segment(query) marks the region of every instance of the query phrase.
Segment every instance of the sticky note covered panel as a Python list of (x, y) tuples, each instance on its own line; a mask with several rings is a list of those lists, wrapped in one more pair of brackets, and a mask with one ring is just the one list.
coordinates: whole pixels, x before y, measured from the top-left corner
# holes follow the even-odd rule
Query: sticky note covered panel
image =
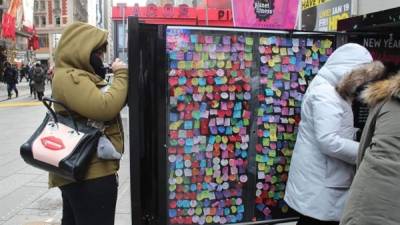
[(249, 129), (252, 113), (250, 108), (251, 92), (251, 79), (254, 56), (254, 38), (249, 35), (231, 33), (233, 32), (206, 34), (204, 32), (178, 29), (167, 29), (167, 38), (169, 98), (168, 123), (168, 189), (168, 219), (170, 224), (216, 224), (235, 223), (243, 221), (246, 208), (244, 204), (243, 187), (248, 181), (247, 169), (250, 134)]
[(288, 178), (288, 173), (290, 166), (290, 161), (293, 151), (300, 119), (301, 103), (308, 84), (333, 51), (332, 40), (320, 38), (289, 38), (282, 36), (260, 36), (258, 49), (260, 64), (260, 86), (257, 98), (259, 105), (256, 113), (257, 127), (257, 138), (255, 164), (256, 169), (255, 220), (265, 220), (285, 217), (289, 209), (284, 201), (285, 185)]

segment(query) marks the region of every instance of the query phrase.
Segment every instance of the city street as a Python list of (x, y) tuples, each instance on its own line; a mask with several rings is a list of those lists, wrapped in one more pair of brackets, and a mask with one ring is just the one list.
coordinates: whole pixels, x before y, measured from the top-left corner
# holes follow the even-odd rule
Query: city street
[[(26, 164), (19, 155), (19, 148), (22, 143), (27, 140), (44, 117), (45, 111), (44, 105), (30, 97), (28, 82), (24, 81), (18, 85), (19, 92), (19, 97), (7, 101), (7, 92), (4, 84), (0, 83), (0, 142), (2, 146), (0, 153), (0, 225), (52, 225), (60, 224), (60, 220), (62, 215), (62, 204), (60, 191), (56, 188), (49, 190), (47, 186), (47, 173)], [(130, 225), (130, 200), (129, 177), (129, 152), (127, 150), (121, 163), (119, 192), (117, 206), (116, 225)], [(125, 127), (127, 123), (127, 110), (125, 109), (122, 114)], [(46, 96), (50, 96), (51, 94), (49, 85), (46, 86)], [(127, 130), (124, 134), (128, 135)]]

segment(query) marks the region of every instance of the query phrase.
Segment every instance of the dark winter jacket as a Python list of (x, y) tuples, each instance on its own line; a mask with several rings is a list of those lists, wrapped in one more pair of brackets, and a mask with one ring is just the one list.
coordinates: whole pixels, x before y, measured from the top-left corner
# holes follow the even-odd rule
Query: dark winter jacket
[(12, 68), (6, 68), (4, 72), (4, 81), (8, 84), (12, 84), (10, 85), (18, 83), (18, 74), (16, 70)]
[(46, 75), (44, 71), (41, 67), (34, 67), (32, 73), (32, 78), (34, 87), (37, 92), (44, 92), (45, 87), (45, 83)]

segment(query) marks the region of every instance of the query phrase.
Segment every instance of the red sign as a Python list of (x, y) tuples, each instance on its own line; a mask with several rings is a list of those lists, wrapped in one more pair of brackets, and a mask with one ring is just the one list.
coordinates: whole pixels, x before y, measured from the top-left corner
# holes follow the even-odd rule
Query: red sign
[[(166, 4), (160, 8), (154, 4), (150, 4), (145, 7), (140, 7), (137, 3), (132, 7), (125, 7), (125, 18), (130, 16), (134, 16), (139, 17), (142, 22), (154, 24), (189, 25), (201, 25), (203, 26), (207, 24), (206, 20), (208, 17), (208, 25), (213, 26), (233, 26), (233, 20), (232, 16), (231, 9), (223, 9), (209, 8), (207, 11), (203, 8), (196, 8), (190, 7), (186, 4), (182, 4), (175, 8), (172, 4)], [(118, 7), (113, 7), (112, 20), (123, 20), (123, 11)]]

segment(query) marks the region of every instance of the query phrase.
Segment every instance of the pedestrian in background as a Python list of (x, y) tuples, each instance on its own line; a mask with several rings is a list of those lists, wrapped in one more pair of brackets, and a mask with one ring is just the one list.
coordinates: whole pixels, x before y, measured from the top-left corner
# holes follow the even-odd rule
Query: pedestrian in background
[(34, 85), (33, 76), (32, 78), (33, 72), (33, 70), (34, 66), (30, 67), (27, 64), (27, 73), (28, 73), (27, 75), (29, 79), (30, 94), (31, 98), (33, 94), (34, 99), (36, 99), (37, 95)]
[[(103, 78), (103, 68), (98, 66), (98, 62), (102, 60), (107, 47), (107, 32), (85, 23), (77, 22), (65, 28), (57, 48), (55, 56), (55, 70), (52, 87), (53, 98), (63, 103), (73, 111), (73, 117), (84, 121), (91, 120), (106, 124), (104, 132), (106, 137), (119, 153), (123, 152), (124, 141), (122, 123), (119, 113), (126, 101), (128, 89), (128, 76), (127, 65), (118, 59), (113, 63), (114, 81), (110, 87)], [(59, 187), (62, 193), (63, 209), (62, 225), (73, 225), (77, 224), (92, 225), (113, 225), (114, 221), (118, 187), (117, 174), (119, 163), (119, 159), (105, 159), (95, 154), (89, 164), (84, 181), (75, 183), (50, 173), (49, 181), (50, 187)], [(62, 113), (62, 108), (55, 106), (57, 112)]]
[(339, 224), (349, 188), (353, 179), (358, 147), (358, 142), (353, 140), (356, 130), (353, 126), (353, 116), (351, 102), (347, 101), (340, 96), (335, 89), (340, 80), (352, 71), (363, 64), (372, 62), (372, 58), (368, 50), (357, 44), (350, 43), (340, 47), (332, 54), (313, 80), (307, 90), (302, 103), (300, 124), (296, 142), (291, 162), (288, 181), (286, 187), (285, 200), (291, 208), (301, 214), (297, 225), (329, 225)]
[(12, 95), (12, 91), (14, 91), (16, 95), (17, 98), (18, 96), (18, 90), (16, 86), (16, 85), (18, 82), (18, 75), (17, 71), (13, 68), (9, 62), (5, 62), (4, 78), (6, 85), (7, 83), (8, 99), (11, 99)]
[(348, 201), (340, 225), (400, 225), (400, 213), (399, 215), (400, 203), (399, 199), (400, 193), (400, 116), (400, 73), (397, 74), (384, 80), (370, 84), (368, 88), (362, 93), (362, 98), (370, 107), (370, 113), (363, 131), (361, 138), (357, 163), (358, 168), (350, 190)]
[(38, 62), (34, 68), (33, 67), (32, 75), (33, 85), (35, 90), (37, 94), (38, 100), (41, 101), (43, 96), (44, 96), (45, 86), (46, 75), (45, 72), (39, 63)]

